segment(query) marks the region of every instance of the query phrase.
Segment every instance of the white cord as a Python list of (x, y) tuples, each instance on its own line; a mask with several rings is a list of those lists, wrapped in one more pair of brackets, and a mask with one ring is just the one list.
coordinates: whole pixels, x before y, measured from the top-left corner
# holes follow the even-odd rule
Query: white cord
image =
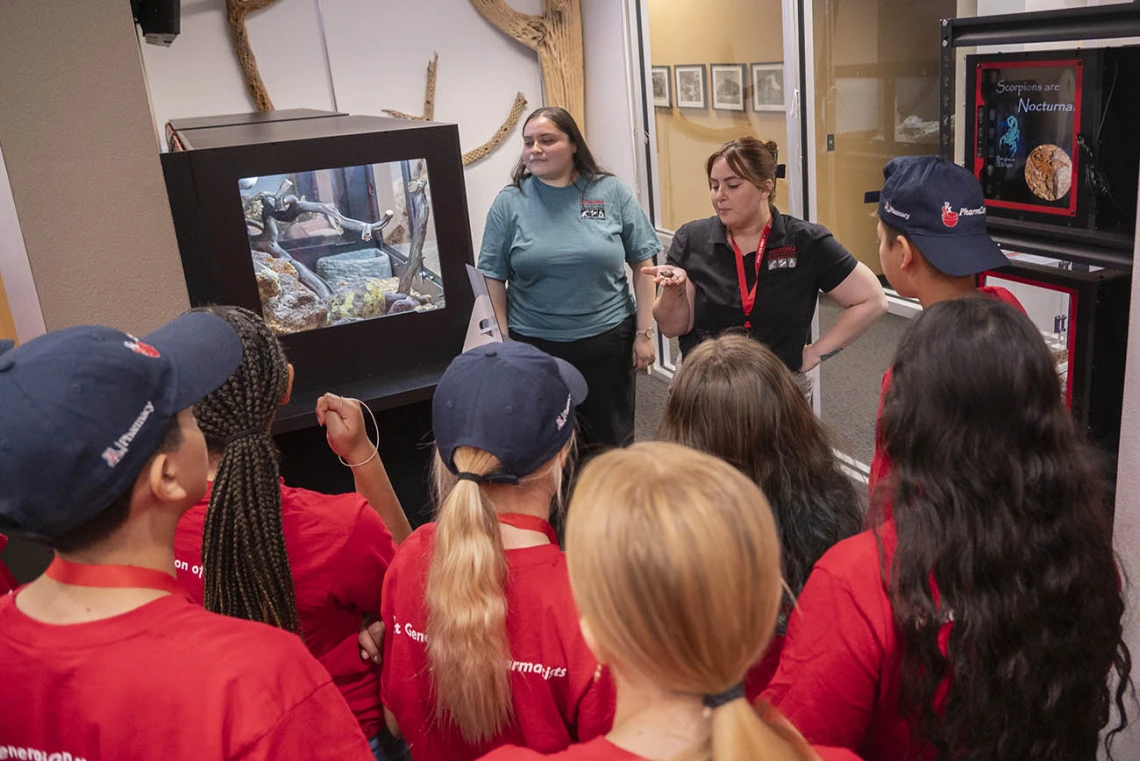
[(362, 466), (370, 462), (378, 456), (379, 430), (375, 417), (370, 408), (362, 400), (346, 397), (342, 397), (343, 399), (356, 402), (368, 412), (376, 432), (376, 440), (374, 443), (374, 451), (370, 457), (359, 463), (351, 464), (338, 454), (338, 458), (343, 465), (352, 469)]

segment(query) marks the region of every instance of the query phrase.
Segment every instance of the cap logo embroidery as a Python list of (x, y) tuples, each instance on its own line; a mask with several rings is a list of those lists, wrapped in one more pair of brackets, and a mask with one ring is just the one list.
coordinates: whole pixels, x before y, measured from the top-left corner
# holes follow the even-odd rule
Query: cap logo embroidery
[(559, 415), (556, 420), (556, 425), (558, 430), (561, 431), (567, 423), (572, 402), (572, 395), (568, 395), (566, 405), (563, 411)]
[(949, 202), (944, 202), (941, 213), (941, 217), (943, 224), (947, 227), (952, 228), (956, 226), (960, 215), (952, 210)]
[(903, 212), (893, 207), (890, 203), (885, 201), (884, 204), (884, 210), (892, 215), (897, 216), (905, 220), (909, 220), (911, 216), (909, 213)]
[(151, 358), (156, 358), (160, 357), (159, 351), (152, 346), (143, 342), (128, 333), (129, 341), (124, 341), (124, 346), (134, 352), (141, 355)]
[(142, 409), (139, 415), (127, 431), (102, 453), (102, 457), (111, 468), (115, 467), (128, 452), (132, 442), (155, 409), (153, 403), (148, 401)]

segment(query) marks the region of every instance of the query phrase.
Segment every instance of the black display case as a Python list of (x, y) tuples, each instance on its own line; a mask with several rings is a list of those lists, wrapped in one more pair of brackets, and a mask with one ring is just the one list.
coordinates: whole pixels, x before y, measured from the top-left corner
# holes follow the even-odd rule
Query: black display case
[(1011, 263), (999, 270), (978, 275), (979, 285), (1002, 286), (1014, 291), (1044, 335), (1055, 357), (1066, 401), (1077, 423), (1089, 440), (1106, 453), (1114, 465), (1119, 446), (1131, 292), (1131, 272), (1007, 251)]
[[(173, 149), (161, 158), (191, 304), (236, 304), (261, 312), (264, 302), (251, 253), (250, 198), (241, 190), (267, 178), (291, 178), (293, 199), (308, 203), (304, 185), (314, 173), (326, 173), (327, 204), (342, 218), (327, 220), (333, 231), (323, 238), (299, 236), (280, 240), (299, 270), (313, 270), (324, 256), (335, 258), (346, 249), (374, 250), (390, 255), (393, 277), (408, 265), (406, 256), (371, 234), (384, 210), (375, 203), (386, 187), (383, 179), (370, 174), (378, 165), (400, 167), (407, 186), (414, 162), (424, 161), (439, 272), (420, 271), (418, 289), (447, 295), (445, 306), (421, 312), (390, 313), (380, 319), (359, 319), (285, 332), (281, 338), (298, 373), (292, 402), (281, 411), (274, 431), (280, 433), (314, 425), (313, 404), (328, 389), (366, 401), (376, 411), (428, 399), (448, 362), (461, 351), (473, 302), (464, 266), (473, 260), (457, 126), (452, 125), (304, 110), (178, 120), (170, 123), (167, 135)], [(348, 229), (357, 218), (369, 226), (369, 230)], [(319, 190), (310, 181), (310, 195)]]
[[(363, 400), (376, 415), (380, 429), (380, 454), (413, 525), (429, 518), (430, 398), (449, 361), (462, 351), (474, 300), (465, 267), (473, 258), (458, 130), (454, 125), (303, 110), (179, 119), (167, 125), (169, 152), (162, 155), (162, 164), (191, 304), (236, 304), (262, 313), (280, 337), (297, 374), (291, 401), (278, 414), (273, 431), (282, 455), (282, 474), (293, 485), (329, 492), (352, 491), (352, 475), (328, 449), (314, 413), (316, 400), (327, 391)], [(295, 312), (275, 312), (288, 284), (292, 304), (298, 296), (311, 306), (301, 322), (291, 322)], [(368, 277), (330, 273), (330, 262), (339, 268), (368, 268)]]

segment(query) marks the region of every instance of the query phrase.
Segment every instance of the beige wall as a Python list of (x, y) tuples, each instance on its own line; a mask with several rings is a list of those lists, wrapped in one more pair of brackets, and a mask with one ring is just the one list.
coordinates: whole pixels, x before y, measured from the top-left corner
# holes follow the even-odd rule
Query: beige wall
[[(783, 61), (781, 1), (775, 0), (648, 0), (647, 7), (652, 65), (706, 64), (706, 91), (709, 84), (708, 64), (719, 63), (747, 64)], [(747, 134), (778, 142), (782, 149), (786, 134), (786, 114), (775, 112), (752, 112), (749, 93), (745, 113), (712, 110), (711, 97), (706, 94), (707, 110), (655, 108), (662, 217), (658, 225), (673, 230), (685, 222), (712, 215), (704, 166), (707, 158), (724, 141)], [(788, 192), (782, 180), (777, 187), (777, 204)], [(746, 82), (750, 85), (751, 70), (746, 68)]]
[(142, 333), (189, 307), (159, 162), (158, 142), (152, 122), (129, 3), (124, 0), (87, 0), (71, 2), (4, 0), (0, 5), (0, 136), (19, 221), (47, 329), (95, 321)]
[[(895, 86), (905, 78), (926, 77), (936, 106), (939, 18), (955, 15), (955, 0), (937, 0), (919, 3), (912, 0), (840, 0), (830, 3), (815, 3), (816, 135), (818, 219), (861, 261), (880, 273), (872, 206), (863, 203), (864, 192), (882, 187), (882, 166), (894, 156), (938, 153), (937, 142), (910, 144), (895, 141)], [(902, 93), (900, 84), (900, 102), (914, 101), (914, 95)], [(834, 135), (834, 150), (827, 150), (827, 135)]]

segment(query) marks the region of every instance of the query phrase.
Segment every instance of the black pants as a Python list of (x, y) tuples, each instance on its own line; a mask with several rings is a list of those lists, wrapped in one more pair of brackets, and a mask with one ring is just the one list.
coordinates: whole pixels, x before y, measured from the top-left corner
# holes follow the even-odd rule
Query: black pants
[(512, 338), (532, 345), (573, 365), (584, 377), (588, 385), (588, 399), (577, 409), (579, 454), (582, 461), (609, 448), (627, 446), (634, 441), (635, 384), (632, 354), (636, 323), (635, 317), (631, 316), (615, 327), (599, 335), (570, 342), (550, 341), (512, 333)]

